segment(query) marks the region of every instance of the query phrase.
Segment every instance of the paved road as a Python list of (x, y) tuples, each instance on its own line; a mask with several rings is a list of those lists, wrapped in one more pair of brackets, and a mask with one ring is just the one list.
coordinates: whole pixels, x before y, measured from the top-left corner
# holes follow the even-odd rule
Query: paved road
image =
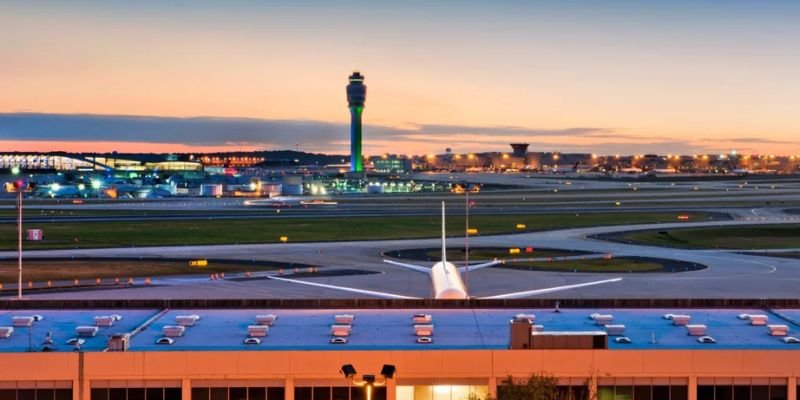
[[(738, 226), (769, 223), (782, 224), (800, 222), (800, 217), (774, 209), (737, 210), (735, 221), (721, 221), (582, 228), (520, 234), (472, 237), (469, 245), (499, 247), (523, 246), (570, 249), (623, 256), (643, 256), (667, 258), (708, 265), (708, 269), (682, 273), (649, 273), (611, 274), (523, 271), (500, 268), (490, 268), (474, 272), (465, 277), (472, 296), (482, 296), (572, 284), (620, 276), (621, 282), (549, 294), (548, 298), (795, 298), (800, 286), (800, 260), (794, 259), (748, 255), (722, 250), (687, 250), (634, 245), (591, 239), (591, 235), (641, 229), (669, 229), (681, 227)], [(110, 249), (31, 251), (25, 253), (30, 257), (112, 257), (223, 258), (245, 260), (265, 260), (306, 263), (331, 268), (354, 268), (378, 272), (378, 274), (314, 278), (314, 282), (356, 287), (422, 297), (430, 295), (430, 282), (425, 275), (382, 263), (382, 252), (389, 250), (439, 246), (438, 239), (316, 243), (125, 248)], [(33, 294), (29, 297), (66, 298), (250, 298), (349, 298), (352, 294), (263, 279), (210, 281), (205, 277), (171, 277), (153, 280), (156, 286), (115, 290), (69, 292)], [(449, 246), (462, 246), (463, 238), (448, 239)], [(0, 252), (0, 257), (12, 257), (14, 252)]]

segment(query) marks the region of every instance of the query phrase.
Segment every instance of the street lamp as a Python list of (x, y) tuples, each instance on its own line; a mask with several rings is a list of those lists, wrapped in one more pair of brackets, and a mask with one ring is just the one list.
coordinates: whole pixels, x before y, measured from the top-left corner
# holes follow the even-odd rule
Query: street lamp
[[(469, 200), (469, 195), (470, 191), (474, 190), (479, 189), (479, 186), (474, 185), (470, 185), (470, 183), (465, 181), (457, 185), (459, 186), (463, 185), (463, 191), (465, 195), (465, 267), (464, 271), (465, 273), (464, 278), (466, 288), (469, 288), (469, 236), (470, 232), (469, 217), (469, 211), (471, 204)], [(459, 193), (458, 189), (455, 193)]]
[(17, 180), (11, 184), (11, 190), (17, 193), (17, 202), (16, 207), (18, 211), (18, 222), (17, 226), (18, 232), (18, 282), (17, 290), (18, 294), (17, 297), (20, 301), (22, 298), (22, 234), (23, 226), (22, 228), (23, 211), (22, 206), (23, 192), (33, 190), (33, 184), (25, 182), (21, 180)]
[(364, 387), (366, 392), (366, 400), (372, 400), (372, 392), (374, 387), (378, 387), (385, 386), (387, 380), (393, 378), (396, 371), (396, 366), (389, 364), (384, 364), (380, 373), (380, 379), (377, 378), (375, 374), (364, 374), (359, 379), (355, 367), (351, 364), (343, 364), (339, 372), (346, 378), (351, 380), (354, 385)]

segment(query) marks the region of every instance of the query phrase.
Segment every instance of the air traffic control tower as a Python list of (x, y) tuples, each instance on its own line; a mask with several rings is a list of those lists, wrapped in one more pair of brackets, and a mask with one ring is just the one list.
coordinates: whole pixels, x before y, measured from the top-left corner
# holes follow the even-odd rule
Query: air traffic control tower
[(365, 77), (356, 70), (349, 78), (349, 83), (346, 88), (348, 103), (351, 115), (351, 167), (350, 171), (353, 173), (363, 173), (362, 148), (362, 124), (361, 117), (363, 112), (366, 95), (366, 87), (363, 82)]

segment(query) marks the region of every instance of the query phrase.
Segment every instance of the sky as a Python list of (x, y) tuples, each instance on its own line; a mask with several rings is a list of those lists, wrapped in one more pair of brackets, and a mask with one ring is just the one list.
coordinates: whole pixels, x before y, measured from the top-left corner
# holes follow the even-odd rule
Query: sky
[(532, 151), (590, 152), (604, 154), (737, 152), (763, 154), (800, 154), (800, 2), (794, 1), (492, 1), (287, 1), (5, 1), (0, 2), (0, 151), (109, 151), (182, 152), (295, 149), (343, 154), (349, 151), (349, 117), (344, 88), (353, 69), (363, 72), (368, 89), (364, 120), (364, 153), (419, 153), (509, 151), (511, 142), (528, 142)]

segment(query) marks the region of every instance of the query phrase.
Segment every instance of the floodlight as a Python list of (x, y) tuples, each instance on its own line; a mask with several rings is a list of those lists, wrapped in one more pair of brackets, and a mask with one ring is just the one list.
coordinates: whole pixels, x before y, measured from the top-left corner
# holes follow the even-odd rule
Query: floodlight
[(387, 379), (392, 379), (396, 371), (396, 369), (395, 365), (387, 364), (386, 364), (382, 366), (381, 375), (385, 377)]
[(350, 364), (344, 364), (346, 365), (342, 365), (340, 372), (343, 375), (347, 378), (349, 378), (353, 377), (357, 373), (355, 368)]

